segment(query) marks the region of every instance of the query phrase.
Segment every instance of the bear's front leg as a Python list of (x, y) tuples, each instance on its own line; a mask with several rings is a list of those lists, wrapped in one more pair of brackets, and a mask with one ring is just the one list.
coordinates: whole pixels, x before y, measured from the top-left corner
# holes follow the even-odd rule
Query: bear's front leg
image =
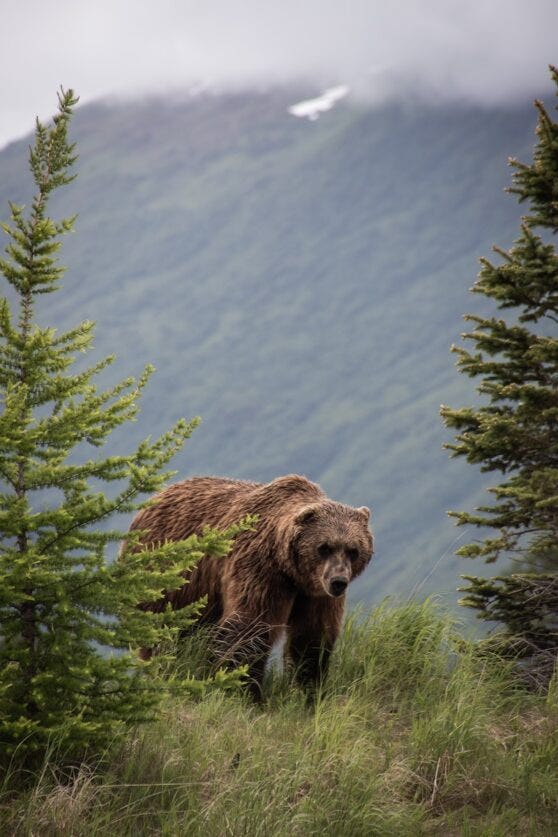
[(285, 630), (295, 591), (280, 575), (267, 573), (266, 584), (255, 585), (253, 568), (238, 562), (231, 569), (223, 584), (223, 613), (219, 623), (217, 638), (217, 654), (219, 661), (231, 666), (248, 665), (248, 690), (256, 702), (262, 701), (262, 685), (265, 668), (272, 646)]
[(235, 613), (221, 618), (218, 629), (215, 649), (219, 663), (233, 668), (247, 664), (249, 680), (247, 686), (249, 692), (256, 702), (262, 702), (262, 685), (265, 668), (272, 644), (270, 626), (257, 617), (250, 617), (246, 614)]
[(286, 664), (293, 667), (296, 680), (299, 684), (313, 693), (323, 685), (327, 674), (330, 656), (341, 627), (344, 609), (344, 597), (338, 598), (327, 597), (314, 598), (299, 592), (294, 602), (288, 622), (287, 637), (284, 655)]

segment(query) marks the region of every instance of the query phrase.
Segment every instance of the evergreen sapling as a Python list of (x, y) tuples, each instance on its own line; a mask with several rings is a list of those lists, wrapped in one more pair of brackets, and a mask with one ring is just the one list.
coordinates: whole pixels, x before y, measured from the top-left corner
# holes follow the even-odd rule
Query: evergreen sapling
[[(455, 443), (446, 445), (454, 454), (480, 466), (482, 471), (502, 473), (504, 480), (488, 489), (494, 499), (491, 505), (482, 506), (474, 512), (450, 512), (459, 523), (491, 528), (496, 534), (459, 548), (458, 554), (469, 558), (483, 557), (488, 564), (503, 556), (513, 559), (518, 572), (487, 579), (468, 575), (462, 603), (478, 610), (480, 618), (503, 622), (506, 630), (497, 637), (500, 647), (523, 659), (522, 666), (536, 686), (549, 681), (558, 651), (558, 257), (552, 238), (558, 231), (558, 125), (538, 100), (537, 142), (531, 166), (511, 159), (514, 170), (512, 192), (530, 205), (530, 212), (522, 219), (521, 234), (509, 251), (493, 248), (503, 261), (496, 265), (481, 258), (481, 271), (472, 291), (493, 300), (499, 309), (511, 312), (507, 318), (466, 315), (465, 319), (475, 328), (462, 336), (474, 345), (474, 351), (454, 346), (460, 371), (481, 381), (477, 389), (487, 402), (482, 406), (456, 409), (442, 406), (441, 413), (447, 426), (457, 431)], [(550, 67), (553, 80), (558, 87), (558, 69)]]
[[(159, 614), (142, 611), (136, 606), (184, 583), (183, 574), (204, 554), (225, 555), (235, 535), (247, 522), (222, 533), (211, 532), (150, 551), (134, 551), (136, 536), (106, 525), (109, 518), (138, 509), (140, 497), (157, 492), (169, 475), (164, 469), (197, 424), (182, 420), (155, 441), (146, 438), (132, 454), (104, 456), (96, 454), (112, 431), (137, 416), (139, 398), (152, 370), (148, 368), (137, 381), (131, 378), (101, 392), (92, 380), (114, 360), (111, 356), (80, 371), (72, 372), (75, 355), (91, 348), (94, 324), (86, 321), (63, 334), (33, 321), (40, 295), (58, 291), (63, 270), (56, 258), (61, 236), (73, 230), (74, 218), (53, 221), (46, 213), (51, 192), (73, 181), (74, 147), (68, 140), (68, 125), (77, 100), (71, 90), (59, 93), (59, 108), (51, 126), (36, 123), (35, 140), (29, 159), (36, 191), (27, 217), (23, 207), (11, 204), (11, 223), (1, 225), (9, 240), (0, 270), (13, 289), (19, 309), (14, 317), (6, 298), (0, 300), (0, 763), (15, 757), (24, 764), (54, 745), (72, 758), (104, 746), (123, 726), (153, 717), (162, 695), (170, 689), (197, 691), (210, 683), (187, 679), (179, 682), (165, 675), (161, 656), (150, 664), (140, 661), (134, 648), (159, 646), (193, 621), (201, 606)], [(106, 558), (106, 547), (125, 539), (131, 543), (121, 558), (111, 563)], [(242, 672), (219, 672), (210, 680), (214, 684), (235, 687)], [(108, 496), (97, 486), (104, 483), (112, 489)], [(92, 458), (77, 461), (87, 447)]]

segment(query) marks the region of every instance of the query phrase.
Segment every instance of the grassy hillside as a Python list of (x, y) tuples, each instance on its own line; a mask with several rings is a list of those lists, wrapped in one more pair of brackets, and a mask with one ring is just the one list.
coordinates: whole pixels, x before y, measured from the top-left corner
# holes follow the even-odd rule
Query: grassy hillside
[[(497, 110), (387, 106), (377, 110), (344, 103), (312, 124), (287, 115), (287, 107), (310, 90), (273, 91), (87, 106), (77, 111), (72, 130), (80, 155), (78, 180), (57, 198), (57, 213), (79, 212), (76, 234), (67, 241), (62, 260), (69, 266), (65, 292), (44, 300), (41, 321), (64, 328), (86, 317), (98, 321), (98, 355), (115, 352), (119, 358), (111, 377), (137, 373), (148, 360), (158, 367), (135, 432), (112, 439), (114, 447), (167, 428), (178, 416), (202, 415), (203, 424), (176, 465), (182, 475), (209, 473), (264, 480), (293, 470), (320, 482), (334, 499), (374, 508), (377, 560), (353, 591), (353, 600), (373, 601), (388, 593), (408, 594), (419, 583), (423, 592), (455, 590), (459, 564), (451, 558), (456, 533), (444, 510), (472, 506), (482, 485), (474, 470), (448, 460), (441, 447), (445, 435), (437, 413), (441, 402), (458, 405), (474, 398), (471, 385), (456, 374), (448, 347), (459, 337), (461, 314), (479, 304), (466, 293), (477, 271), (477, 259), (495, 242), (507, 247), (516, 234), (519, 208), (501, 189), (508, 183), (507, 156), (531, 157), (533, 109)], [(7, 200), (30, 201), (29, 180), (25, 178), (26, 142), (17, 142), (0, 152), (0, 205), (7, 216)]]
[[(277, 673), (268, 684), (268, 705), (257, 709), (239, 695), (209, 694), (195, 702), (166, 704), (159, 723), (138, 729), (115, 743), (100, 764), (60, 773), (47, 765), (30, 788), (14, 793), (10, 777), (0, 789), (0, 831), (12, 835), (139, 835), (170, 834), (275, 837), (322, 835), (360, 837), (391, 835), (491, 835), (554, 835), (558, 826), (558, 701), (555, 687), (545, 699), (527, 693), (513, 685), (501, 663), (479, 658), (463, 639), (455, 645), (454, 626), (430, 606), (413, 604), (393, 609), (379, 607), (362, 622), (352, 617), (335, 652), (329, 688), (313, 708), (306, 705), (303, 695)], [(184, 655), (182, 665), (196, 671), (195, 644)]]

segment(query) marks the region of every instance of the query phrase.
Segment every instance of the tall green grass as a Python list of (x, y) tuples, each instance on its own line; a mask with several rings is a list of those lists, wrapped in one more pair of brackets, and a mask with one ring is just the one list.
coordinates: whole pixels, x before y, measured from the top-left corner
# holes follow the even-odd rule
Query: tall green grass
[[(186, 703), (168, 702), (159, 721), (115, 742), (100, 762), (61, 774), (48, 764), (27, 789), (17, 789), (8, 775), (0, 797), (0, 833), (21, 835), (182, 835), (268, 837), (278, 835), (363, 835), (549, 835), (558, 833), (558, 686), (554, 682), (547, 696), (529, 694), (516, 685), (506, 664), (476, 653), (474, 643), (458, 638), (454, 624), (430, 603), (397, 606), (383, 605), (368, 615), (351, 614), (336, 649), (327, 686), (312, 706), (282, 672), (272, 670), (267, 683), (267, 701), (263, 708), (253, 707), (243, 695), (212, 692)], [(206, 664), (202, 636), (189, 637), (180, 661), (181, 671), (197, 671)]]

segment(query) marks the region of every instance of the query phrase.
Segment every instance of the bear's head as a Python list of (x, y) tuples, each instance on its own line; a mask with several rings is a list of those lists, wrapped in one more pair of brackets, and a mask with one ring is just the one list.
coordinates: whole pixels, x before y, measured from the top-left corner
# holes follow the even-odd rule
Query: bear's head
[(344, 594), (350, 581), (362, 573), (373, 555), (373, 537), (369, 526), (370, 512), (367, 507), (355, 508), (325, 499), (304, 507), (297, 512), (294, 521), (294, 534), (291, 544), (291, 570), (294, 582), (310, 596), (329, 596), (337, 598)]

